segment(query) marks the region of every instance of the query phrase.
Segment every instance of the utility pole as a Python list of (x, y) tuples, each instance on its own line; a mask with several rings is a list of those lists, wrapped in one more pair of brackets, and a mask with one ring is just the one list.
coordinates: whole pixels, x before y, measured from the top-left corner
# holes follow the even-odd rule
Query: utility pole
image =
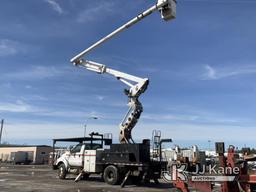
[(2, 138), (2, 134), (4, 122), (4, 119), (1, 120), (1, 124), (0, 137), (0, 143), (1, 145)]

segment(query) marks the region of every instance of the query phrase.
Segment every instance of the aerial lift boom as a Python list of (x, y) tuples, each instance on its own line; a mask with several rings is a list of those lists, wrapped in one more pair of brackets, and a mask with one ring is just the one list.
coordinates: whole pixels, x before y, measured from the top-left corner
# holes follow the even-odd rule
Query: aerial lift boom
[(124, 83), (131, 88), (129, 90), (125, 88), (125, 93), (128, 97), (129, 101), (128, 103), (129, 109), (123, 120), (120, 125), (119, 124), (120, 130), (119, 139), (120, 143), (134, 143), (133, 138), (132, 140), (131, 132), (133, 128), (136, 124), (143, 110), (142, 104), (140, 103), (138, 99), (140, 95), (146, 91), (149, 81), (147, 78), (141, 78), (115, 70), (109, 68), (102, 64), (91, 61), (85, 60), (80, 60), (80, 63), (74, 64), (81, 67), (82, 67), (100, 74), (104, 74), (105, 73), (113, 76)]
[(126, 23), (105, 37), (101, 39), (71, 59), (70, 61), (73, 65), (78, 66), (84, 67), (89, 70), (96, 72), (100, 74), (106, 73), (112, 75), (130, 87), (130, 90), (125, 89), (125, 92), (129, 99), (128, 105), (129, 109), (125, 117), (120, 125), (120, 132), (119, 137), (120, 143), (134, 143), (131, 134), (132, 129), (136, 124), (143, 110), (142, 104), (140, 103), (138, 99), (141, 94), (144, 93), (147, 88), (149, 81), (147, 78), (141, 78), (128, 74), (115, 70), (108, 68), (105, 65), (83, 59), (86, 54), (95, 48), (113, 37), (128, 28), (135, 24), (149, 15), (155, 11), (160, 11), (162, 19), (166, 21), (176, 18), (176, 0), (158, 0), (156, 4), (137, 16)]
[(98, 41), (71, 59), (70, 62), (74, 64), (75, 63), (79, 63), (79, 60), (89, 52), (95, 48), (113, 37), (123, 31), (129, 28), (138, 22), (151, 14), (155, 11), (159, 10), (161, 14), (162, 19), (163, 19), (166, 21), (168, 21), (172, 19), (175, 19), (176, 15), (176, 0), (158, 0), (156, 4), (134, 18), (129, 21), (128, 22), (117, 29), (115, 30), (111, 33)]

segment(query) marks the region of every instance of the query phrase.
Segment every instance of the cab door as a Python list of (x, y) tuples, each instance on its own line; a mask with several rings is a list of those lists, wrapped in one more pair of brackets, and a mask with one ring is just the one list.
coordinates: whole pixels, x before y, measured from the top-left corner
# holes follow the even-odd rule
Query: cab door
[(75, 146), (75, 147), (71, 149), (69, 158), (68, 159), (69, 165), (72, 167), (82, 167), (83, 163), (83, 158), (84, 146), (82, 143)]

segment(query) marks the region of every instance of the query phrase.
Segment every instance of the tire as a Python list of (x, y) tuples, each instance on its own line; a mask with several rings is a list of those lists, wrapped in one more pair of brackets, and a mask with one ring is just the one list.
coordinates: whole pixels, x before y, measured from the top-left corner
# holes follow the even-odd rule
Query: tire
[(58, 168), (58, 177), (61, 179), (65, 179), (67, 174), (67, 171), (65, 166), (63, 163), (59, 165)]
[(118, 183), (120, 179), (119, 172), (117, 168), (118, 167), (112, 166), (114, 165), (110, 165), (105, 168), (103, 177), (105, 182), (111, 185), (115, 185), (118, 184)]

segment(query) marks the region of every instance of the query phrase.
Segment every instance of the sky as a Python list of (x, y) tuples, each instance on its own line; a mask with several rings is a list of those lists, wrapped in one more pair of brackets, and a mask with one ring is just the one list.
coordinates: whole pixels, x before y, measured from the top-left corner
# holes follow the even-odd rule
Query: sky
[[(179, 0), (177, 6), (177, 18), (169, 22), (163, 21), (157, 11), (136, 25), (89, 53), (86, 58), (106, 65), (111, 68), (144, 78), (149, 78), (150, 83), (147, 91), (139, 98), (145, 108), (138, 123), (133, 130), (133, 137), (137, 142), (145, 138), (150, 138), (153, 130), (161, 130), (163, 138), (173, 138), (174, 144), (186, 145), (197, 144), (202, 147), (210, 145), (213, 147), (215, 141), (222, 141), (239, 146), (245, 145), (255, 147), (256, 123), (256, 88), (255, 84), (256, 76), (256, 12), (256, 0)], [(109, 75), (100, 75), (71, 65), (69, 61), (72, 57), (149, 7), (156, 1), (138, 0), (134, 1), (116, 0), (32, 0), (18, 1), (0, 0), (0, 118), (5, 119), (2, 142), (22, 144), (49, 144), (53, 138), (72, 137), (83, 136), (85, 124), (87, 133), (94, 131), (113, 134), (114, 139), (118, 138), (119, 128), (118, 126), (127, 110), (127, 99), (123, 92), (125, 85)], [(97, 120), (89, 118), (97, 115)]]

